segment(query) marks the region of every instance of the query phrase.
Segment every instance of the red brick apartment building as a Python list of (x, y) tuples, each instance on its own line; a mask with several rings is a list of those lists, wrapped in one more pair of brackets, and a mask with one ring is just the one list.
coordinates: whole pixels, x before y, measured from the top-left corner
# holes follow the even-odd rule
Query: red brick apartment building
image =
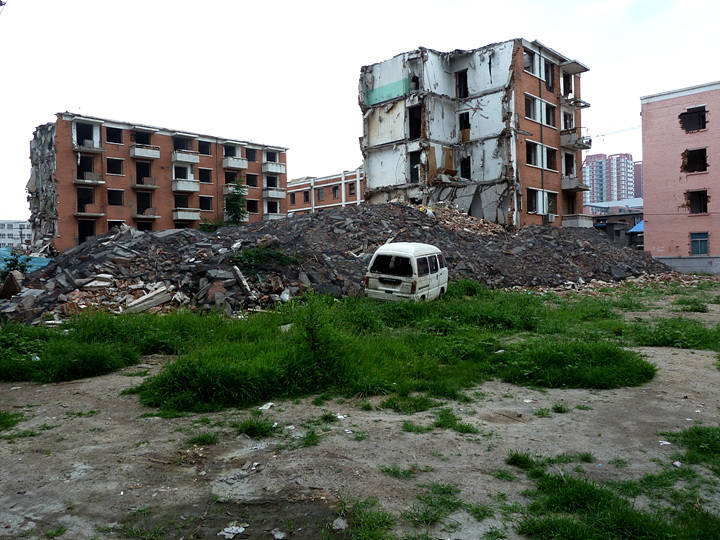
[(50, 243), (60, 252), (123, 223), (146, 231), (196, 227), (203, 221), (216, 221), (224, 217), (224, 197), (233, 189), (231, 185), (238, 179), (247, 185), (248, 222), (286, 217), (287, 148), (80, 115), (66, 112), (57, 114), (57, 121), (36, 128), (31, 145), (31, 175), (28, 185), (34, 248), (39, 248)]
[(364, 200), (365, 180), (363, 169), (361, 167), (353, 171), (345, 171), (341, 173), (323, 177), (306, 177), (290, 180), (287, 186), (287, 211), (299, 214), (314, 212), (327, 208), (361, 204)]

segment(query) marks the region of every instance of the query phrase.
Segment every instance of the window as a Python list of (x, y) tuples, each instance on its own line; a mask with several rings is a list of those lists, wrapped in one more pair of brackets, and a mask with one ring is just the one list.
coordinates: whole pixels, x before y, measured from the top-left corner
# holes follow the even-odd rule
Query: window
[(679, 118), (681, 126), (686, 132), (696, 131), (706, 128), (706, 113), (705, 106), (699, 106), (697, 107), (688, 108), (685, 113), (680, 114)]
[(94, 129), (92, 124), (77, 122), (76, 125), (76, 138), (78, 146), (86, 146), (93, 147), (94, 145), (93, 139), (94, 141), (93, 133)]
[(708, 255), (708, 238), (709, 236), (707, 232), (703, 232), (701, 233), (691, 233), (690, 236), (691, 249), (690, 254), (693, 255)]
[(186, 138), (180, 137), (173, 137), (173, 149), (176, 150), (188, 150), (189, 148), (189, 142)]
[(555, 115), (556, 107), (550, 104), (545, 103), (545, 118), (544, 120), (547, 125), (554, 127), (556, 126)]
[(524, 70), (530, 73), (535, 74), (535, 53), (525, 48), (523, 53), (524, 65)]
[(430, 267), (430, 273), (437, 273), (438, 269), (438, 264), (436, 256), (432, 255), (434, 256), (429, 256), (428, 259)]
[(303, 201), (304, 203), (308, 203), (309, 202), (310, 194), (309, 190), (305, 190), (304, 192), (303, 190)]
[(539, 145), (532, 142), (526, 141), (526, 163), (529, 165), (540, 166), (538, 148), (539, 150)]
[(429, 271), (429, 264), (427, 258), (423, 257), (416, 260), (417, 265), (418, 275), (420, 277), (428, 275)]
[(174, 207), (177, 208), (189, 208), (189, 199), (188, 195), (184, 194), (175, 194), (174, 197)]
[(355, 183), (349, 183), (348, 186), (348, 195), (353, 196), (354, 196), (356, 192), (356, 188)]
[(113, 143), (122, 144), (122, 129), (118, 128), (106, 127), (106, 141), (109, 143)]
[(706, 190), (700, 191), (693, 191), (686, 193), (689, 205), (689, 210), (691, 214), (703, 214), (707, 213), (707, 204), (708, 200)]
[(85, 155), (81, 154), (79, 157), (78, 166), (77, 179), (87, 179), (86, 173), (92, 173), (93, 171), (94, 157), (90, 155)]
[(537, 120), (537, 115), (535, 103), (535, 98), (525, 94), (525, 116), (532, 119)]
[(135, 165), (136, 167), (136, 184), (142, 184), (144, 183), (143, 179), (146, 178), (151, 177), (151, 163), (149, 162), (136, 161)]
[(266, 187), (278, 188), (278, 176), (268, 175), (266, 177)]
[(152, 192), (138, 192), (136, 196), (137, 209), (137, 213), (143, 215), (147, 209), (152, 207)]
[(467, 179), (471, 178), (471, 156), (466, 157), (462, 158), (461, 163), (460, 172), (460, 176)]
[(107, 158), (107, 174), (123, 175), (123, 159)]
[(548, 213), (553, 214), (558, 214), (557, 205), (557, 193), (547, 192), (545, 194), (547, 201), (547, 205)]
[(526, 164), (552, 170), (557, 170), (557, 150), (553, 148), (541, 145), (531, 141), (526, 140)]
[(337, 185), (332, 187), (332, 195), (334, 199), (340, 198), (339, 197), (339, 185), (338, 187)]
[(209, 196), (199, 196), (199, 202), (200, 210), (208, 211), (212, 211), (213, 209), (213, 197)]
[(573, 75), (568, 73), (563, 73), (562, 84), (562, 95), (568, 97), (573, 91)]
[(382, 254), (376, 256), (370, 269), (370, 272), (401, 277), (411, 277), (413, 274), (411, 263), (409, 258), (401, 256), (389, 255)]
[(537, 204), (538, 190), (527, 188), (527, 213), (537, 213)]
[(199, 154), (207, 155), (211, 155), (211, 143), (206, 141), (198, 141), (198, 150)]
[(78, 243), (80, 244), (84, 242), (88, 239), (95, 236), (95, 220), (78, 220)]
[(226, 184), (234, 184), (237, 180), (237, 173), (233, 171), (225, 171), (224, 175)]
[(446, 267), (446, 263), (443, 255), (441, 254), (439, 254), (437, 255), (439, 266), (441, 269)]
[(545, 59), (544, 66), (544, 74), (546, 87), (548, 91), (552, 91), (554, 87), (554, 64), (546, 60)]
[(571, 112), (563, 112), (563, 129), (567, 130), (575, 128), (574, 127), (574, 114)]
[(138, 231), (152, 231), (153, 224), (152, 221), (138, 221), (137, 223), (137, 227)]
[(225, 157), (236, 157), (236, 147), (233, 145), (224, 145), (223, 148), (223, 152)]
[(467, 69), (455, 72), (456, 86), (456, 96), (459, 98), (467, 98), (469, 94), (467, 73), (468, 71)]
[(246, 153), (246, 158), (249, 162), (253, 162), (257, 161), (257, 153), (256, 149), (251, 148), (247, 148), (245, 149)]
[(108, 220), (107, 225), (108, 223), (108, 231), (112, 230), (114, 228), (119, 228), (123, 225), (124, 221), (120, 220)]
[(246, 177), (246, 182), (247, 186), (256, 187), (258, 186), (258, 175), (256, 174), (247, 174)]
[(174, 165), (174, 178), (177, 179), (188, 179), (188, 167), (186, 166), (180, 166), (176, 165), (175, 167)]
[(321, 187), (316, 189), (316, 197), (318, 201), (323, 201), (324, 197), (323, 188)]
[(409, 173), (410, 179), (410, 183), (419, 183), (420, 171), (420, 151), (409, 152), (409, 166), (410, 170)]
[(459, 114), (459, 128), (461, 131), (470, 129), (470, 127), (469, 112), (464, 112)]
[(279, 202), (275, 201), (267, 201), (267, 213), (270, 214), (275, 214), (279, 213)]
[(707, 171), (707, 152), (705, 148), (701, 149), (685, 150), (682, 155), (682, 161), (681, 170), (688, 173), (695, 172), (700, 172)]
[(528, 188), (527, 191), (527, 213), (547, 214), (557, 214), (557, 193)]
[(201, 182), (208, 183), (212, 183), (212, 169), (203, 168), (199, 168), (198, 171), (199, 177), (199, 181)]
[(118, 190), (108, 189), (107, 192), (108, 201), (108, 205), (119, 206), (123, 206), (123, 196), (124, 192), (122, 190)]
[(268, 162), (277, 162), (278, 159), (277, 152), (273, 151), (266, 151), (265, 154), (265, 161)]
[(416, 105), (408, 108), (408, 138), (411, 140), (419, 139), (422, 135), (422, 105)]
[(546, 155), (545, 166), (546, 169), (557, 170), (556, 161), (557, 150), (549, 148), (545, 148)]
[(137, 144), (146, 145), (151, 145), (151, 133), (145, 132), (136, 131), (133, 135), (133, 139)]
[(290, 193), (290, 203), (291, 205), (295, 205), (296, 203), (296, 194), (293, 192), (294, 193)]
[(563, 174), (566, 176), (576, 176), (575, 165), (575, 155), (572, 153), (564, 153)]
[(247, 200), (247, 209), (248, 213), (258, 213), (258, 208), (259, 208), (257, 200)]

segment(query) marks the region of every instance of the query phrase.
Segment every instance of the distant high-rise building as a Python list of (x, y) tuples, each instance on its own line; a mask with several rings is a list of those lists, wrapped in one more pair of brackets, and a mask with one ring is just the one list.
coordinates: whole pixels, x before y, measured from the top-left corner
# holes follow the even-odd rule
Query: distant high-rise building
[(636, 198), (643, 197), (643, 166), (642, 161), (635, 161), (634, 164), (634, 180), (635, 184), (634, 189), (634, 195)]
[(635, 197), (635, 169), (632, 154), (622, 153), (610, 155), (600, 154), (587, 155), (583, 163), (583, 177), (586, 183), (590, 186), (590, 190), (584, 194), (584, 204), (626, 199)]

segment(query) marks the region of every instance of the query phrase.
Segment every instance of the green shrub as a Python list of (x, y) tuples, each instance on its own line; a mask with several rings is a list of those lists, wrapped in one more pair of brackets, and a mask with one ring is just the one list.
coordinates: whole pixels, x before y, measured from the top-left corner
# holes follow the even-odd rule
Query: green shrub
[(213, 445), (218, 443), (219, 437), (217, 433), (210, 433), (206, 432), (206, 433), (199, 434), (187, 440), (187, 445)]
[(704, 349), (720, 351), (720, 324), (708, 329), (700, 322), (684, 318), (657, 319), (653, 324), (635, 324), (632, 328), (631, 334), (637, 344), (644, 346), (664, 346), (681, 348)]

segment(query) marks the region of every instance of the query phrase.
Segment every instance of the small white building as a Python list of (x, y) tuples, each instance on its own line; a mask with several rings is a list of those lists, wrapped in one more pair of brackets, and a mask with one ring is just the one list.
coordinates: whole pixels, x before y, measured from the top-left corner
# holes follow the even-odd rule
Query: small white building
[(9, 247), (13, 248), (28, 247), (31, 241), (32, 233), (31, 224), (27, 221), (5, 220), (0, 220), (0, 247)]

